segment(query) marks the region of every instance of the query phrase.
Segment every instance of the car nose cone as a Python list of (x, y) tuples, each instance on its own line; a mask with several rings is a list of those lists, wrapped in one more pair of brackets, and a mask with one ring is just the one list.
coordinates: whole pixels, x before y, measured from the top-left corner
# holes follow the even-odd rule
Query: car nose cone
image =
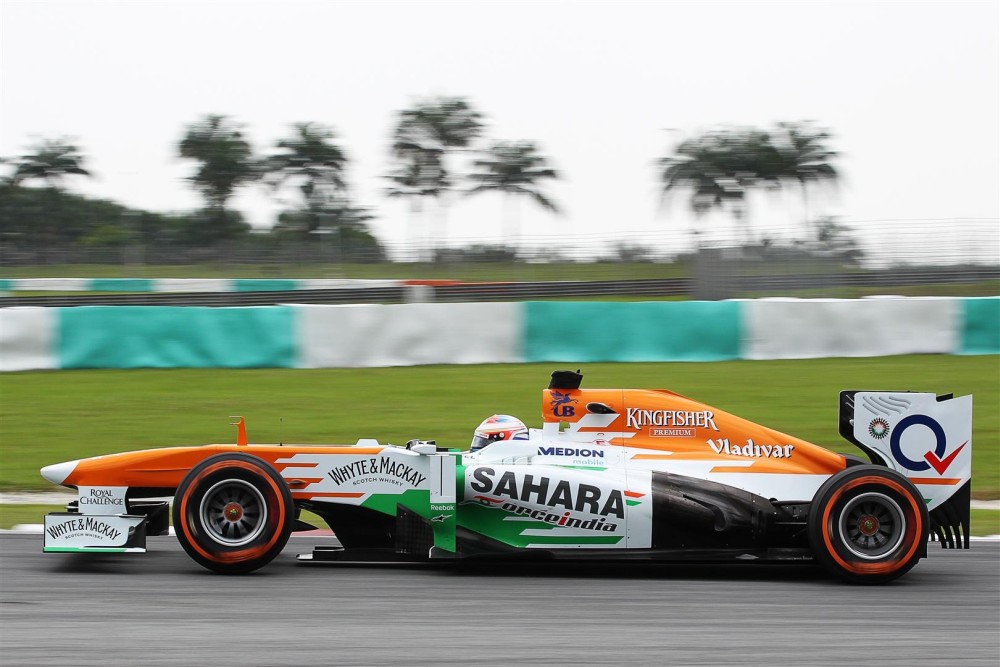
[(40, 471), (42, 477), (55, 484), (62, 484), (73, 471), (79, 462), (79, 460), (73, 460), (43, 467)]

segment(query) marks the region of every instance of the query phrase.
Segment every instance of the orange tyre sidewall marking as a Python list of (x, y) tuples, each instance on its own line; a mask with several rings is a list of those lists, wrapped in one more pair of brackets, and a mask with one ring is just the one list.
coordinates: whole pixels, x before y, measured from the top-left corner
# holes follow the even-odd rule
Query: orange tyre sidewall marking
[[(865, 476), (852, 480), (836, 491), (824, 509), (822, 521), (824, 544), (829, 555), (848, 572), (861, 575), (889, 574), (908, 562), (919, 547), (919, 536), (922, 532), (922, 518), (921, 509), (907, 490), (893, 480), (870, 476)], [(858, 486), (873, 483), (887, 486), (907, 500), (913, 513), (913, 520), (908, 523), (904, 537), (910, 536), (912, 543), (905, 555), (885, 562), (877, 563), (851, 563), (844, 560), (831, 542), (830, 517), (833, 508), (844, 493)]]
[[(265, 544), (240, 550), (217, 553), (206, 552), (190, 533), (187, 522), (190, 493), (205, 477), (223, 469), (239, 468), (250, 472), (264, 479), (276, 498), (281, 499), (281, 490), (270, 476), (257, 465), (243, 461), (234, 461), (221, 461), (205, 468), (188, 486), (181, 501), (180, 514), (182, 521), (179, 529), (183, 531), (189, 544), (201, 555), (208, 560), (217, 563), (234, 563), (252, 559), (260, 556), (273, 547), (280, 537), (282, 532), (280, 528), (284, 523), (287, 509), (281, 501), (277, 502), (278, 508), (276, 525), (278, 528)], [(268, 517), (272, 512), (269, 507)]]

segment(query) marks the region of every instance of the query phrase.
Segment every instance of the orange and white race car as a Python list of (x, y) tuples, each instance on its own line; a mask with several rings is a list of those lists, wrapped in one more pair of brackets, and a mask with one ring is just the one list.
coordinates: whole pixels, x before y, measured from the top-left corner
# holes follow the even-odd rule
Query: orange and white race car
[(352, 445), (250, 445), (241, 418), (235, 444), (151, 449), (53, 464), (40, 471), (48, 481), (78, 489), (78, 501), (45, 518), (44, 552), (144, 552), (147, 534), (168, 533), (168, 502), (150, 499), (173, 496), (172, 521), (180, 544), (197, 563), (220, 573), (244, 573), (267, 564), (284, 548), (292, 530), (313, 528), (298, 519), (301, 510), (310, 510), (329, 524), (341, 546), (317, 548), (300, 560), (415, 560), (496, 557), (530, 553), (543, 558), (685, 560), (816, 560), (838, 576), (856, 583), (884, 583), (909, 571), (926, 552), (929, 536), (949, 548), (969, 548), (972, 398), (885, 391), (844, 391), (840, 397), (840, 432), (870, 459), (842, 455), (665, 390), (582, 389), (579, 372), (556, 371), (542, 395), (542, 427), (499, 437), (474, 451), (442, 448), (432, 441), (413, 440), (404, 447), (363, 439)]

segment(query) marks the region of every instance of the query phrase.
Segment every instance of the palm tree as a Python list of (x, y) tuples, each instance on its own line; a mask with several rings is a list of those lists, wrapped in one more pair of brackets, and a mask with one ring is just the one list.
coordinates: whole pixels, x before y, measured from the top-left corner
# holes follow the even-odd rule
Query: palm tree
[(439, 97), (419, 102), (412, 108), (401, 111), (394, 135), (393, 152), (398, 158), (410, 151), (425, 152), (443, 155), (452, 150), (467, 148), (482, 132), (481, 114), (474, 110), (464, 98), (454, 97)]
[(268, 175), (264, 178), (275, 191), (288, 182), (296, 182), (302, 194), (306, 221), (306, 231), (315, 231), (319, 226), (320, 211), (329, 207), (330, 203), (336, 199), (346, 200), (347, 185), (344, 179), (344, 171), (347, 160), (345, 153), (331, 141), (336, 137), (332, 130), (324, 126), (311, 123), (298, 123), (293, 126), (293, 133), (290, 138), (279, 141), (277, 145), (278, 152), (268, 157), (263, 164), (263, 170)]
[(209, 221), (214, 225), (210, 235), (220, 238), (232, 236), (245, 227), (238, 219), (239, 215), (233, 215), (226, 211), (226, 204), (237, 188), (258, 178), (260, 174), (249, 144), (238, 127), (223, 115), (208, 115), (188, 127), (185, 135), (178, 145), (180, 157), (196, 160), (200, 165), (197, 171), (189, 179), (206, 200)]
[(738, 177), (731, 167), (731, 156), (725, 138), (718, 135), (708, 135), (682, 141), (675, 149), (674, 155), (659, 159), (661, 169), (660, 178), (663, 190), (662, 203), (666, 203), (676, 191), (690, 191), (690, 208), (699, 217), (718, 207), (730, 206), (738, 211), (743, 208), (747, 181)]
[(3, 163), (13, 165), (13, 171), (7, 181), (11, 196), (21, 188), (24, 181), (39, 180), (47, 186), (40, 190), (33, 199), (39, 203), (39, 209), (32, 235), (42, 247), (49, 247), (65, 239), (68, 231), (78, 217), (66, 214), (67, 196), (61, 190), (66, 177), (71, 175), (88, 176), (92, 175), (84, 166), (85, 158), (78, 147), (65, 138), (40, 140), (31, 147), (28, 153), (13, 159), (3, 159)]
[(413, 229), (415, 219), (421, 215), (423, 199), (427, 197), (437, 198), (450, 183), (437, 155), (412, 151), (397, 166), (395, 170), (389, 173), (386, 177), (392, 184), (385, 192), (389, 198), (402, 198), (410, 200), (410, 215), (408, 235), (408, 247), (413, 250), (412, 259), (421, 260)]
[(673, 155), (659, 159), (660, 173), (664, 203), (677, 191), (690, 191), (690, 206), (698, 217), (715, 208), (728, 208), (750, 241), (750, 231), (746, 225), (746, 193), (753, 189), (775, 189), (780, 187), (783, 164), (769, 133), (751, 128), (718, 129), (679, 143)]
[(11, 177), (11, 184), (16, 186), (27, 180), (38, 179), (44, 181), (48, 187), (58, 190), (67, 175), (92, 175), (83, 166), (85, 159), (78, 147), (64, 138), (43, 140), (32, 146), (32, 152), (10, 161), (14, 166), (14, 171)]
[(793, 180), (800, 186), (803, 200), (805, 224), (810, 226), (809, 214), (808, 189), (810, 185), (836, 184), (839, 179), (839, 172), (831, 163), (839, 155), (825, 145), (831, 136), (828, 130), (814, 127), (811, 121), (798, 123), (779, 123), (778, 144), (777, 148), (782, 160), (782, 179)]
[[(433, 197), (439, 204), (439, 213), (442, 217), (439, 236), (444, 236), (444, 201), (453, 184), (447, 166), (449, 154), (469, 148), (482, 132), (481, 114), (474, 110), (466, 99), (458, 97), (438, 97), (417, 102), (413, 107), (399, 112), (397, 124), (393, 132), (392, 155), (400, 165), (389, 177), (394, 184), (407, 189), (407, 194), (398, 196)], [(407, 181), (418, 185), (406, 185)]]
[[(469, 179), (478, 183), (465, 194), (470, 195), (483, 192), (499, 192), (504, 194), (508, 201), (513, 196), (518, 195), (528, 197), (547, 210), (557, 213), (559, 210), (555, 203), (537, 189), (538, 182), (545, 179), (555, 179), (559, 177), (555, 170), (546, 166), (547, 159), (538, 153), (534, 143), (526, 141), (519, 142), (503, 142), (495, 144), (485, 152), (485, 157), (474, 161), (474, 167), (481, 170), (469, 175)], [(512, 242), (516, 249), (520, 244), (519, 224), (516, 212), (509, 211), (504, 237)]]

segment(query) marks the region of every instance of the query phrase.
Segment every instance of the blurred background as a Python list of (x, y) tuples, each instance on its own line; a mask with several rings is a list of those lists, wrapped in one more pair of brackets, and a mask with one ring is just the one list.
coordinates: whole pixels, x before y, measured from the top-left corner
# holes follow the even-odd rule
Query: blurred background
[(997, 3), (500, 3), (292, 2), (122, 3), (7, 0), (0, 8), (0, 276), (380, 278), (510, 281), (662, 280), (663, 286), (607, 287), (605, 293), (714, 298), (767, 295), (860, 296), (868, 293), (990, 295), (1000, 286), (1000, 54)]

